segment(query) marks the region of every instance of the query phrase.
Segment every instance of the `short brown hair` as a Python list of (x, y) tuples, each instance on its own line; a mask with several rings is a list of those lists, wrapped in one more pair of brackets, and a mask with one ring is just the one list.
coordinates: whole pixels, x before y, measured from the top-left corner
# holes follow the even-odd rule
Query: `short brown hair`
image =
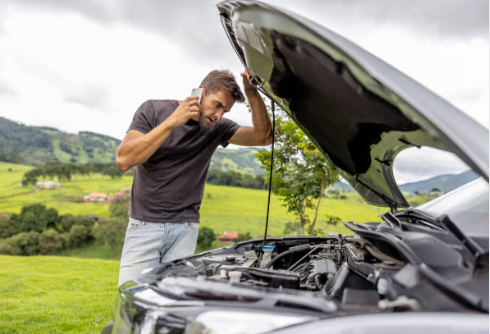
[(205, 77), (201, 83), (205, 89), (205, 95), (211, 93), (215, 93), (221, 91), (225, 92), (231, 95), (236, 102), (244, 103), (245, 99), (244, 96), (239, 86), (236, 81), (234, 75), (230, 71), (226, 70), (213, 70)]

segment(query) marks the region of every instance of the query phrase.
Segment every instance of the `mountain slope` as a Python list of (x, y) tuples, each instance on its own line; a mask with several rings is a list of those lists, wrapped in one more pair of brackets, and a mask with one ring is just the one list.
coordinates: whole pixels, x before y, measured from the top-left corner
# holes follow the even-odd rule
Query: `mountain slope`
[[(13, 162), (33, 166), (39, 166), (49, 162), (58, 162), (79, 164), (90, 163), (115, 163), (116, 153), (120, 140), (107, 136), (91, 132), (80, 132), (76, 134), (65, 133), (54, 128), (29, 126), (0, 117), (0, 161)], [(210, 169), (216, 169), (222, 171), (237, 171), (242, 173), (259, 174), (264, 173), (254, 155), (260, 149), (256, 148), (246, 148), (244, 149), (218, 149), (212, 159)]]
[(448, 192), (457, 188), (478, 178), (478, 174), (471, 170), (458, 174), (450, 174), (440, 175), (426, 180), (410, 183), (404, 184), (400, 186), (401, 191), (409, 193), (411, 195), (415, 194), (416, 191), (421, 194), (425, 193), (429, 193), (433, 188), (437, 188), (443, 192)]
[(107, 163), (115, 161), (116, 151), (120, 141), (111, 137), (90, 132), (80, 132), (76, 134), (65, 133), (53, 128), (43, 127), (28, 126), (0, 117), (0, 159), (6, 161), (10, 161), (29, 165), (38, 166), (48, 162), (79, 163), (79, 164), (94, 162)]
[(242, 173), (247, 173), (256, 175), (265, 173), (260, 164), (255, 157), (255, 154), (261, 149), (253, 147), (248, 148), (238, 149), (218, 149), (214, 155), (211, 162), (210, 169), (216, 169), (224, 172), (229, 171), (236, 171)]

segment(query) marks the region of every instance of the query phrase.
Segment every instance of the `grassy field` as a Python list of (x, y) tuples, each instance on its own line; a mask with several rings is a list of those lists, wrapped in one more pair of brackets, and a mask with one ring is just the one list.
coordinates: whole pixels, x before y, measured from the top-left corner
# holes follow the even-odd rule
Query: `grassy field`
[(111, 318), (113, 305), (115, 300), (119, 262), (115, 261), (68, 258), (49, 256), (17, 257), (13, 256), (0, 256), (0, 294), (1, 298), (0, 307), (0, 333), (14, 334), (19, 333), (78, 333), (99, 333), (105, 325)]
[[(69, 182), (62, 183), (61, 189), (42, 190), (36, 193), (32, 192), (32, 187), (18, 187), (24, 172), (31, 167), (15, 165), (13, 171), (9, 173), (8, 168), (12, 168), (11, 164), (0, 163), (0, 170), (2, 182), (0, 192), (16, 196), (0, 199), (0, 213), (18, 213), (23, 205), (35, 203), (42, 203), (49, 207), (57, 209), (60, 214), (87, 214), (105, 217), (109, 216), (108, 203), (78, 203), (68, 201), (72, 197), (80, 197), (93, 192), (103, 192), (110, 195), (132, 185), (132, 177), (126, 176), (116, 180), (100, 174), (94, 174), (89, 177), (76, 177)], [(267, 204), (267, 191), (242, 188), (211, 185), (207, 185), (201, 209), (201, 226), (209, 227), (219, 233), (227, 231), (250, 232), (252, 236), (257, 237), (263, 234)], [(345, 200), (328, 198), (324, 199), (319, 212), (317, 228), (346, 234), (351, 233), (340, 224), (334, 227), (328, 226), (325, 222), (325, 214), (340, 217), (343, 221), (352, 220), (357, 222), (374, 221), (379, 221), (379, 214), (388, 210), (374, 207), (365, 204), (357, 194), (350, 193)], [(297, 220), (292, 213), (287, 212), (280, 199), (273, 195), (271, 200), (269, 234), (276, 236), (282, 235), (285, 223)], [(314, 217), (312, 211), (309, 216)]]

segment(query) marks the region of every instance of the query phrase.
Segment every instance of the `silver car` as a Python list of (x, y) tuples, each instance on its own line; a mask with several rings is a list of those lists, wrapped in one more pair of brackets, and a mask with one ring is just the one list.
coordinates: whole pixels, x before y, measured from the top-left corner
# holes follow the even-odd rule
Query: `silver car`
[[(287, 112), (363, 198), (372, 205), (388, 207), (380, 222), (344, 222), (355, 235), (345, 236), (271, 238), (266, 240), (252, 240), (166, 263), (145, 271), (140, 277), (121, 286), (114, 311), (114, 319), (103, 331), (115, 333), (309, 333), (488, 333), (489, 291), (488, 266), (488, 162), (488, 130), (436, 95), (389, 65), (335, 33), (298, 15), (256, 1), (229, 1), (218, 4), (219, 16), (232, 46), (260, 89)], [(428, 146), (453, 153), (480, 175), (479, 179), (417, 208), (411, 208), (396, 183), (393, 174), (393, 160), (403, 149)]]

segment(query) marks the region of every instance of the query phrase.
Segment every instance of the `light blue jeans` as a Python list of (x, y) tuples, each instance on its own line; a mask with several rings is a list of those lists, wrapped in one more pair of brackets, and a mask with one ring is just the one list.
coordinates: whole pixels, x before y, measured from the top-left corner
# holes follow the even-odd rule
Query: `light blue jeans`
[(130, 218), (129, 221), (121, 257), (118, 287), (127, 281), (138, 277), (142, 270), (155, 266), (159, 264), (194, 254), (196, 246), (199, 229), (199, 224), (186, 222), (182, 223), (160, 223), (144, 222)]

